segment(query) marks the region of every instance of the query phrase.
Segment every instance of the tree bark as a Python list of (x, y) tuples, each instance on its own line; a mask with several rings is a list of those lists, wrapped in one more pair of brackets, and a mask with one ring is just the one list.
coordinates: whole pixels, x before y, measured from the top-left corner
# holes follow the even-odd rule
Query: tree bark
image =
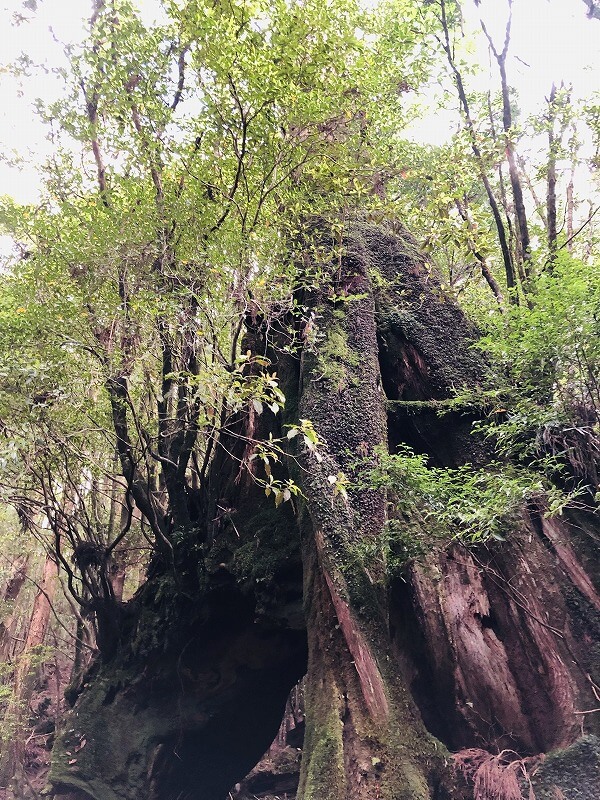
[(3, 595), (3, 602), (9, 604), (9, 611), (0, 623), (0, 661), (7, 661), (14, 653), (14, 644), (13, 639), (15, 622), (17, 614), (16, 609), (16, 602), (27, 577), (27, 572), (30, 556), (26, 554), (17, 557), (12, 565), (14, 573), (6, 585)]
[(567, 207), (566, 220), (567, 250), (572, 253), (573, 247), (573, 234), (574, 230), (573, 226), (574, 216), (574, 171), (572, 168), (566, 192), (566, 199)]
[(299, 453), (299, 477), (306, 500), (306, 517), (303, 524), (303, 558), (309, 657), (305, 689), (307, 726), (298, 798), (310, 800), (365, 800), (369, 798), (427, 800), (438, 787), (444, 772), (443, 750), (425, 730), (399, 664), (393, 662), (381, 540), (388, 502), (384, 492), (362, 487), (375, 463), (378, 448), (387, 447), (386, 413), (379, 366), (375, 302), (370, 281), (370, 258), (363, 236), (347, 236), (342, 260), (332, 265), (331, 281), (304, 302), (314, 311), (320, 347), (303, 352), (300, 377), (301, 388), (300, 417), (311, 419), (325, 444), (319, 460), (310, 450)]
[[(48, 627), (56, 585), (58, 572), (57, 564), (52, 556), (48, 555), (45, 560), (42, 577), (35, 598), (25, 641), (16, 663), (13, 681), (13, 691), (4, 716), (5, 731), (9, 733), (9, 739), (4, 741), (0, 761), (0, 787), (6, 787), (22, 767), (24, 751), (26, 722), (29, 704), (33, 690), (38, 666), (35, 661), (36, 652), (43, 645)], [(20, 795), (18, 786), (15, 795)]]

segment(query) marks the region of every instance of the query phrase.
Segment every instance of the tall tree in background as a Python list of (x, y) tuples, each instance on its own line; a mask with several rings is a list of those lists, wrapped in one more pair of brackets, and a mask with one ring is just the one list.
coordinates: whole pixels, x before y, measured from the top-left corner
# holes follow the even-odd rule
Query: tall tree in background
[[(37, 591), (22, 650), (16, 663), (14, 679), (14, 689), (4, 715), (4, 726), (10, 733), (4, 744), (0, 761), (0, 785), (6, 786), (12, 777), (22, 769), (26, 727), (25, 719), (29, 711), (29, 705), (36, 679), (36, 673), (42, 662), (42, 651), (50, 619), (53, 600), (56, 592), (57, 576), (57, 563), (51, 553), (45, 560), (42, 578)], [(16, 779), (17, 785), (24, 786), (21, 777), (18, 773)]]
[(471, 114), (470, 106), (462, 76), (455, 61), (453, 45), (451, 39), (451, 23), (448, 17), (446, 0), (440, 0), (439, 7), (443, 37), (441, 44), (446, 56), (453, 75), (471, 145), (495, 224), (503, 261), (506, 279), (506, 284), (511, 298), (517, 303), (518, 299), (516, 291), (517, 282), (512, 255), (509, 246), (506, 228), (488, 174), (487, 168), (480, 148), (473, 118)]
[(510, 45), (512, 22), (512, 13), (513, 5), (512, 0), (508, 0), (508, 19), (506, 24), (504, 40), (500, 51), (489, 34), (483, 18), (481, 23), (492, 53), (498, 65), (500, 75), (502, 102), (502, 120), (505, 139), (505, 149), (512, 191), (519, 240), (518, 251), (518, 263), (522, 264), (523, 270), (522, 281), (526, 290), (531, 274), (531, 261), (532, 255), (529, 228), (515, 149), (513, 123), (510, 94), (506, 68), (506, 63)]

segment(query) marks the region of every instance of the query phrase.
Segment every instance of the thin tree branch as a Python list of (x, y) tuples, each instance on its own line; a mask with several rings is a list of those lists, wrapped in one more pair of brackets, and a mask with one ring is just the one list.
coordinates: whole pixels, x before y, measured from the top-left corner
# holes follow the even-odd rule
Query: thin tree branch
[(600, 206), (593, 211), (585, 222), (574, 232), (572, 236), (563, 243), (558, 249), (560, 250), (566, 247), (583, 231), (596, 215), (600, 210)]

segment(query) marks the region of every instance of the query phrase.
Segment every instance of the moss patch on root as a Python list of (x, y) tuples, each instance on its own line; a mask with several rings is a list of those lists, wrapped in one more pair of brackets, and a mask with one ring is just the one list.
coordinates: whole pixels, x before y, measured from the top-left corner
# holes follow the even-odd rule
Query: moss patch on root
[(334, 708), (324, 709), (324, 716), (320, 719), (315, 719), (315, 713), (312, 719), (308, 718), (305, 739), (305, 751), (310, 752), (310, 760), (305, 773), (301, 778), (301, 787), (299, 795), (304, 800), (320, 800), (324, 797), (329, 797), (333, 800), (342, 800), (345, 782), (342, 730), (339, 717), (335, 712)]
[(600, 738), (593, 736), (586, 736), (581, 738), (568, 748), (550, 753), (535, 772), (533, 782), (536, 800), (555, 800), (559, 798), (566, 800), (597, 800), (600, 796)]

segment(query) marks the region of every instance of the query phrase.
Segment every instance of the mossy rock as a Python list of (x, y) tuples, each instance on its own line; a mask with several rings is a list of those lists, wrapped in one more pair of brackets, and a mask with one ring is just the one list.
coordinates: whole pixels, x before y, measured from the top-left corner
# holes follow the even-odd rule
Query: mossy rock
[(536, 800), (596, 800), (600, 797), (600, 738), (593, 736), (586, 736), (581, 738), (568, 748), (555, 751), (549, 754), (532, 777)]

